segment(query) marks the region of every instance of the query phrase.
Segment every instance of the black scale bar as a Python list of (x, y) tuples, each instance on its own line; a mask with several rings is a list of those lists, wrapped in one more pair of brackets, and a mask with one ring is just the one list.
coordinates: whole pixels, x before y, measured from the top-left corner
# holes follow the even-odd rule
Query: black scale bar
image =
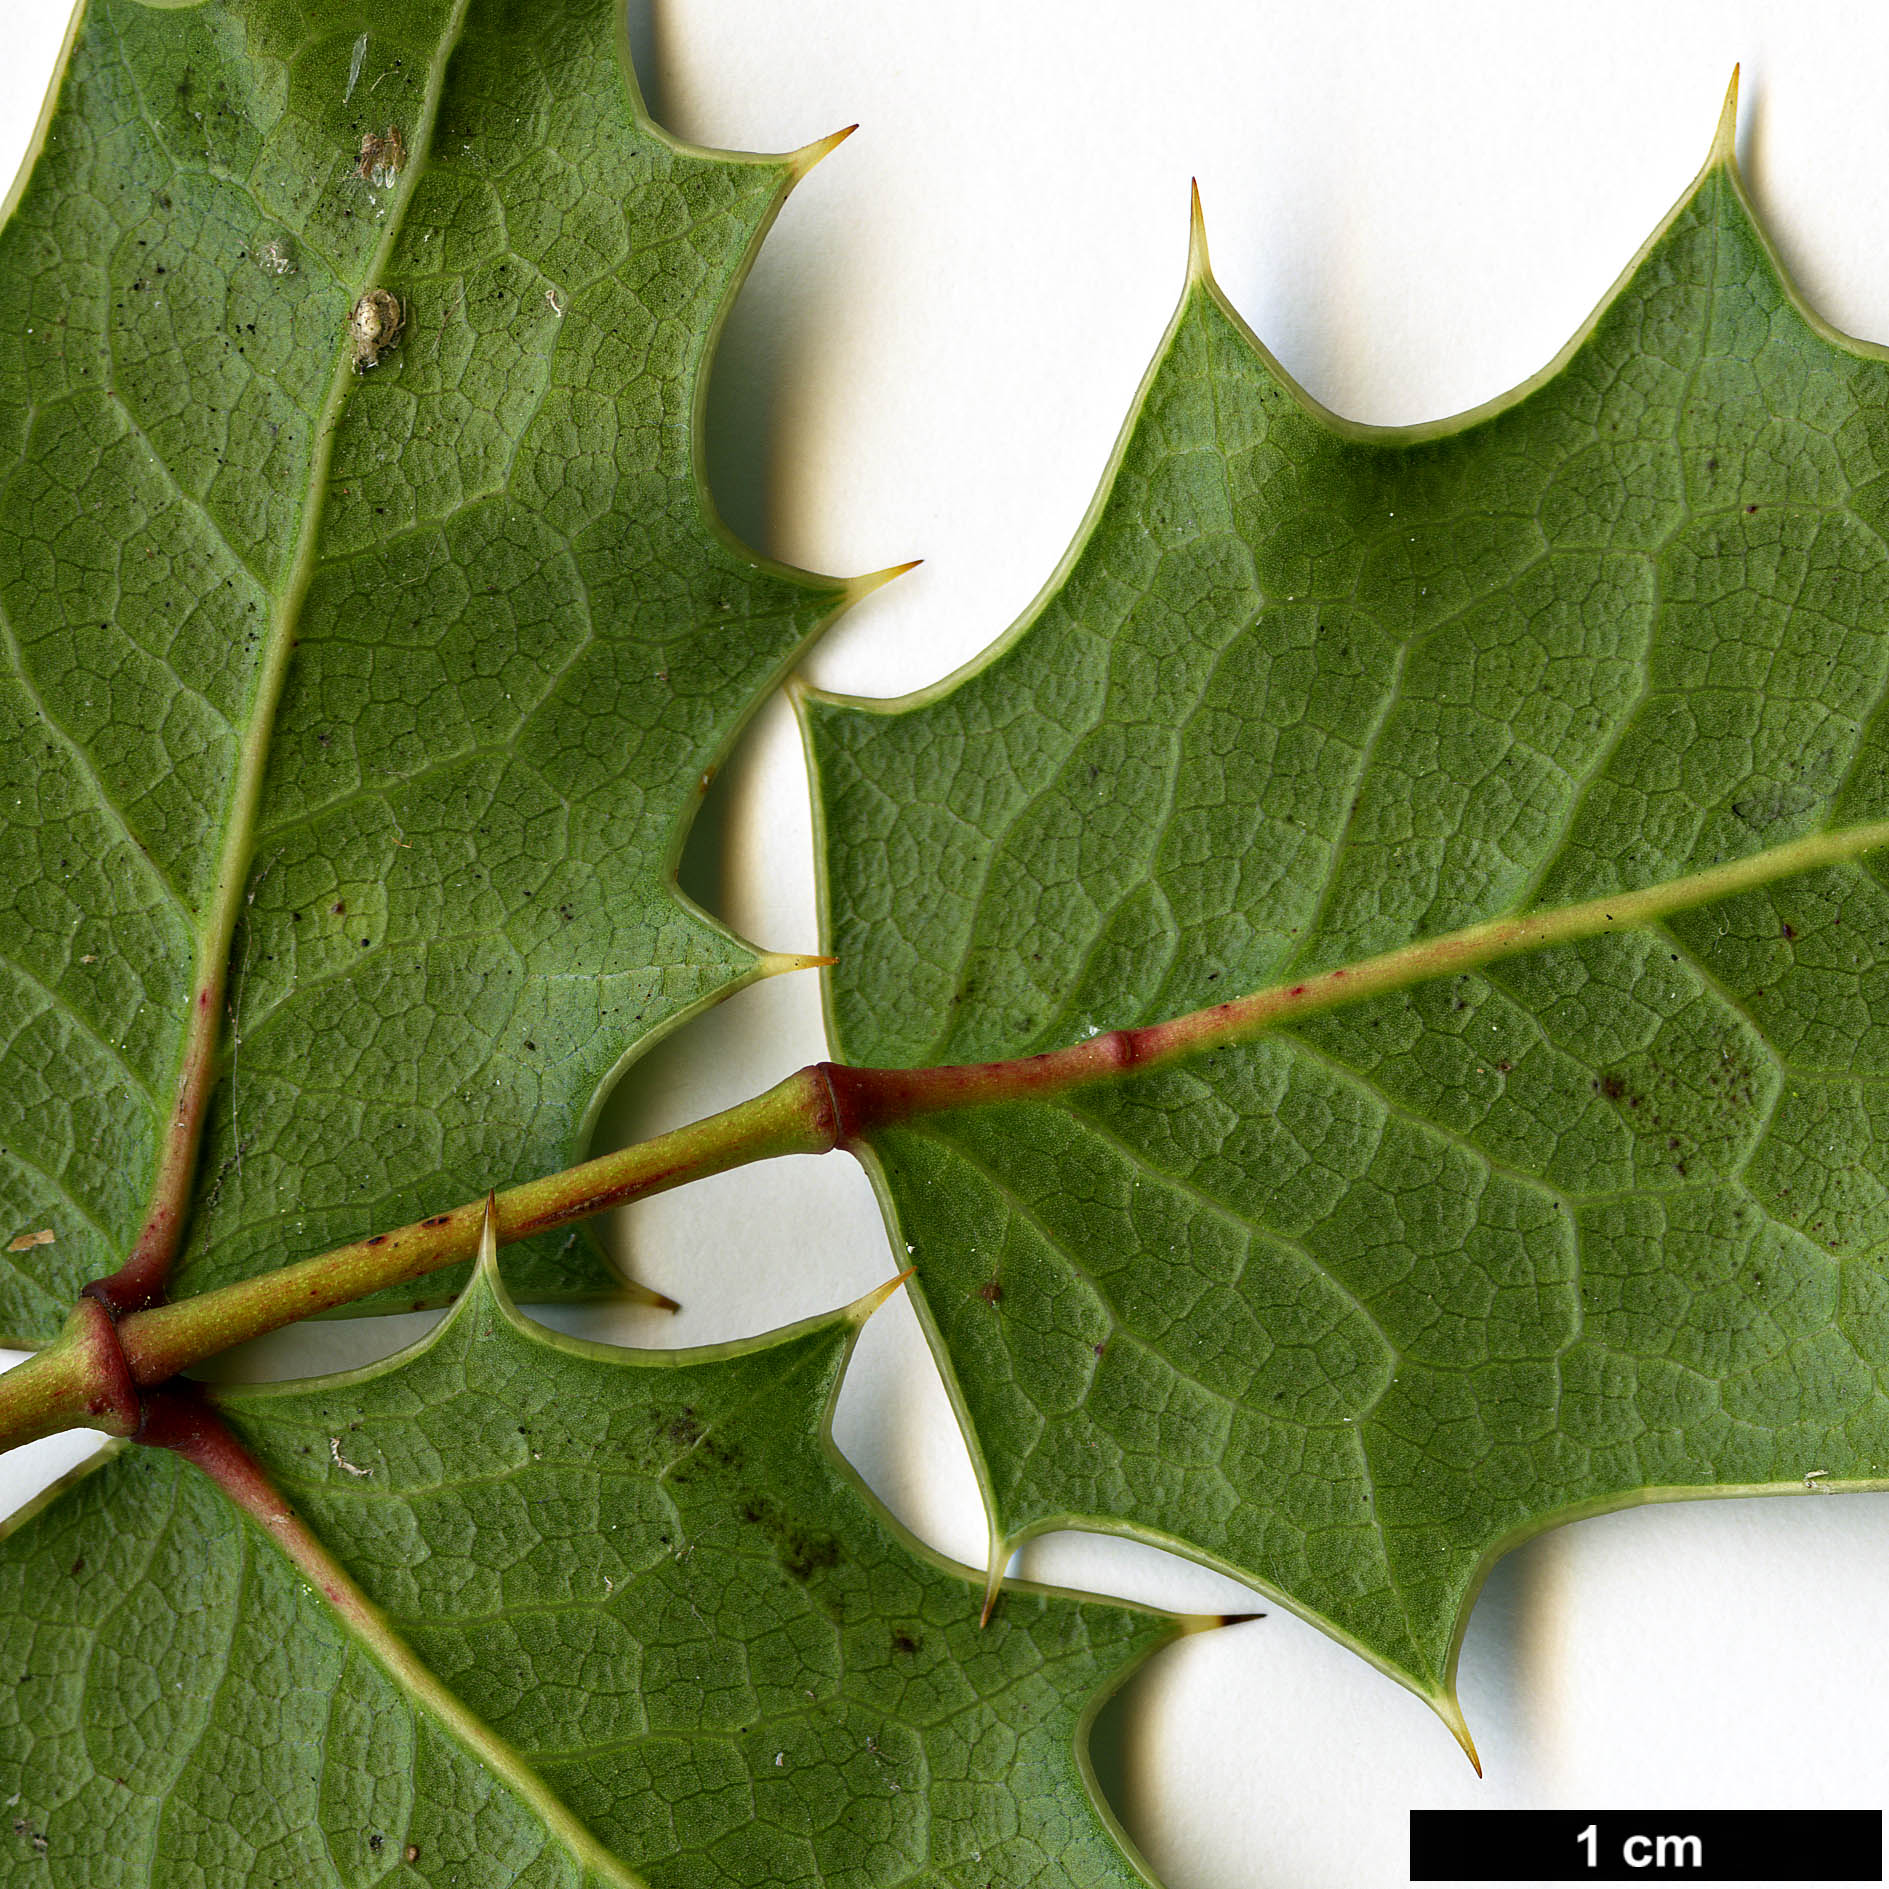
[(1861, 1810), (1473, 1811), (1413, 1810), (1410, 1814), (1410, 1878), (1413, 1883), (1672, 1882), (1880, 1883), (1882, 1879), (1882, 1812)]

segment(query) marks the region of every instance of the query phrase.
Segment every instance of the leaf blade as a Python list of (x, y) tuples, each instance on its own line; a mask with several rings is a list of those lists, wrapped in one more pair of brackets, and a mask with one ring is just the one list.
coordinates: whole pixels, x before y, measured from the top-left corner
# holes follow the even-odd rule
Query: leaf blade
[[(85, 1747), (57, 1739), (105, 1672), (99, 1647), (179, 1684), (203, 1726), (153, 1740), (147, 1822), (112, 1836), (171, 1864), (211, 1829), (274, 1866), (293, 1853), (302, 1882), (371, 1880), (416, 1845), (410, 1866), (428, 1881), (536, 1881), (534, 1857), (588, 1860), (592, 1880), (654, 1883), (1021, 1880), (1093, 1885), (1146, 1882), (1096, 1802), (1080, 1742), (1095, 1701), (1176, 1627), (1137, 1611), (1024, 1588), (987, 1633), (975, 1624), (976, 1579), (916, 1545), (868, 1499), (830, 1444), (830, 1406), (864, 1306), (758, 1341), (684, 1354), (625, 1352), (561, 1339), (518, 1317), (487, 1266), (436, 1332), (397, 1359), (337, 1378), (223, 1394), (224, 1413), (364, 1590), (359, 1606), (324, 1608), (264, 1536), (179, 1465), (134, 1451), (0, 1543), (0, 1613), (58, 1683), (53, 1701), (16, 1694), (0, 1750), (29, 1835), (46, 1839), (53, 1881), (101, 1881), (96, 1799), (125, 1805), (122, 1758), (152, 1687), (100, 1691)], [(182, 1504), (171, 1579), (129, 1580), (145, 1509)], [(33, 1638), (38, 1616), (71, 1611), (79, 1579), (94, 1616), (56, 1645)], [(263, 1571), (269, 1592), (221, 1594), (218, 1573), (229, 1559)], [(268, 1727), (259, 1749), (203, 1763), (213, 1737)], [(217, 1820), (183, 1828), (162, 1803), (217, 1797)], [(163, 1649), (186, 1627), (205, 1643), (199, 1656), (166, 1665)], [(230, 1711), (220, 1691), (235, 1682), (248, 1689)], [(217, 1636), (245, 1650), (224, 1661)]]
[[(71, 1233), (7, 1273), (5, 1327), (44, 1337), (56, 1301), (121, 1258), (138, 1231), (136, 1198), (185, 1207), (168, 1121), (194, 1077), (214, 1080), (179, 1286), (195, 1290), (513, 1178), (570, 1163), (615, 1072), (659, 1033), (772, 967), (674, 892), (673, 867), (703, 786), (748, 715), (845, 599), (845, 588), (740, 551), (712, 513), (695, 460), (693, 421), (719, 318), (801, 164), (695, 152), (649, 127), (609, 9), (575, 0), (533, 21), (434, 4), (323, 9), (317, 22), (222, 4), (179, 12), (97, 0), (78, 27), (59, 106), (9, 228), (11, 292), (40, 355), (17, 362), (15, 440), (16, 576), (8, 612), (22, 685), (42, 645), (62, 665), (39, 694), (82, 726), (56, 805), (78, 810), (55, 848), (37, 818), (10, 822), (22, 884), (8, 939), (64, 1056), (130, 1060), (87, 1087), (82, 1122), (29, 1095), (7, 1142), (21, 1221), (58, 1211)], [(596, 1292), (609, 1276), (596, 1252), (552, 1245), (522, 1256), (521, 1285), (554, 1296)], [(405, 329), (370, 374), (350, 371), (349, 309), (391, 282)], [(83, 402), (102, 466), (48, 428)], [(21, 695), (14, 719), (45, 757), (35, 705)], [(111, 364), (111, 396), (68, 389)], [(115, 516), (134, 504), (157, 518), (143, 536)], [(60, 480), (85, 488), (75, 527)], [(109, 500), (111, 536), (86, 520)]]
[[(1803, 316), (1742, 199), (1724, 147), (1571, 348), (1528, 388), (1456, 422), (1388, 431), (1335, 421), (1297, 391), (1196, 272), (1060, 581), (986, 659), (924, 695), (886, 706), (815, 699), (806, 718), (824, 836), (831, 1040), (847, 1060), (897, 1065), (1022, 1055), (1320, 973), (1455, 927), (1619, 892), (1872, 817), (1881, 792), (1884, 579), (1871, 441), (1883, 398), (1880, 355)], [(1865, 1316), (1883, 1222), (1855, 1182), (1822, 1179), (1851, 1236), (1834, 1263), (1786, 1197), (1814, 1134), (1773, 1031), (1815, 1029), (1815, 1004), (1791, 981), (1795, 910), (1820, 902), (1823, 939), (1857, 921), (1864, 979), (1879, 872), (1866, 863), (1744, 893), (1632, 937), (1602, 937), (1309, 1019), (1188, 1068), (870, 1137), (897, 1239), (913, 1252), (935, 1347), (973, 1421), (997, 1539), (1070, 1524), (1145, 1534), (1256, 1581), (1453, 1714), (1454, 1651), (1493, 1556), (1553, 1517), (1683, 1489), (1796, 1487), (1814, 1470), (1873, 1484), (1889, 1457)], [(1869, 1021), (1859, 981), (1824, 963), (1822, 997)]]
[[(130, 1882), (165, 1864), (209, 1864), (227, 1880), (269, 1880), (268, 1871), (292, 1870), (295, 1881), (371, 1882), (398, 1865), (410, 1845), (425, 1875), (470, 1870), (462, 1880), (635, 1883), (615, 1865), (578, 1873), (587, 1850), (534, 1802), (527, 1782), (476, 1762), (452, 1717), (435, 1714), (356, 1644), (260, 1535), (242, 1526), (217, 1494), (173, 1457), (138, 1450), (85, 1481), (6, 1558), (7, 1615), (38, 1670), (6, 1739), (21, 1807), (10, 1840), (21, 1858), (41, 1856), (51, 1882)], [(270, 1766), (245, 1732), (266, 1725), (296, 1758)], [(69, 1668), (77, 1647), (90, 1656), (78, 1687)], [(146, 1668), (154, 1649), (177, 1663)], [(189, 1675), (167, 1687), (167, 1671)]]

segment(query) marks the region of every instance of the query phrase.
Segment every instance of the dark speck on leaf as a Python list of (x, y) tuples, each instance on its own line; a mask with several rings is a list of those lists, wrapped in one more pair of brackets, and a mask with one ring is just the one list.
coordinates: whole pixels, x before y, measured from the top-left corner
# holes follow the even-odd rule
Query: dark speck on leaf
[(805, 1534), (791, 1528), (783, 1529), (780, 1540), (780, 1561), (788, 1573), (798, 1580), (805, 1581), (817, 1572), (834, 1566), (839, 1558), (839, 1546), (833, 1539), (823, 1536)]

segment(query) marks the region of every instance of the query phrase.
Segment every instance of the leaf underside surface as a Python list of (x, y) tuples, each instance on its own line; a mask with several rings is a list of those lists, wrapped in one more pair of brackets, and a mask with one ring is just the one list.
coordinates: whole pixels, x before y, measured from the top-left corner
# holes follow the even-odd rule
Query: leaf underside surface
[[(80, 1889), (169, 1881), (327, 1889), (416, 1880), (464, 1889), (860, 1885), (1130, 1885), (1146, 1881), (1095, 1806), (1081, 1739), (1095, 1701), (1176, 1628), (1169, 1618), (1039, 1591), (1009, 1593), (1001, 1619), (979, 1632), (976, 1577), (936, 1559), (887, 1522), (827, 1442), (830, 1407), (863, 1308), (716, 1353), (634, 1353), (569, 1341), (519, 1317), (488, 1268), (421, 1346), (350, 1377), (223, 1394), (223, 1414), (382, 1613), (363, 1633), (319, 1598), (267, 1537), (194, 1470), (158, 1450), (127, 1450), (0, 1543), (0, 1635), (20, 1667), (0, 1696), (0, 1795), (10, 1799), (7, 1879)], [(496, 1744), (478, 1753), (410, 1679), (416, 1668), (444, 1686)]]
[[(1726, 143), (1582, 335), (1535, 384), (1463, 421), (1394, 432), (1334, 420), (1289, 382), (1197, 265), (1076, 550), (1031, 614), (978, 666), (905, 705), (814, 699), (806, 711), (823, 821), (835, 1052), (864, 1065), (1005, 1058), (1181, 1013), (1479, 921), (1641, 887), (1889, 813), (1889, 367), (1803, 310), (1756, 225)], [(1155, 1074), (872, 1134), (885, 1202), (975, 1449), (999, 1541), (1067, 1523), (1143, 1535), (1239, 1573), (1326, 1626), (1454, 1717), (1454, 1655), (1473, 1595), (1498, 1552), (1548, 1522), (1640, 1500), (1876, 1481), (1889, 1471), (1889, 885), (1881, 860), (1792, 875), (1650, 926), (1423, 983)]]
[[(118, 1266), (150, 1207), (162, 1140), (189, 1067), (191, 1005), (229, 969), (216, 1079), (176, 1291), (220, 1284), (580, 1158), (608, 1078), (650, 1036), (756, 975), (757, 954), (677, 897), (671, 867), (718, 757), (839, 597), (838, 586), (761, 562), (729, 541), (701, 494), (690, 425), (716, 324), (796, 166), (678, 148), (643, 117), (608, 0), (213, 0), (185, 9), (89, 0), (35, 162), (0, 237), (0, 1005), (0, 1241), (49, 1230), (54, 1240), (0, 1255), (0, 1336), (44, 1340), (81, 1283)], [(609, 1278), (601, 1256), (569, 1238), (518, 1252), (510, 1277), (530, 1297), (588, 1293)], [(369, 289), (396, 297), (404, 330), (358, 373), (349, 315)]]

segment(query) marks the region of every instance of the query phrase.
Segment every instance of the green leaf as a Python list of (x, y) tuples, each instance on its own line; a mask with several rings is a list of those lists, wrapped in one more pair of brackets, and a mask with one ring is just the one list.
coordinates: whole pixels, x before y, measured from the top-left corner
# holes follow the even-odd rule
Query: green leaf
[(1474, 414), (1417, 429), (1368, 429), (1322, 412), (1267, 355), (1213, 285), (1198, 232), (1189, 283), (1076, 548), (1028, 616), (981, 663), (903, 704), (815, 700), (807, 712), (823, 817), (834, 1045), (851, 1062), (903, 1065), (1008, 1057), (1181, 1013), (1487, 919), (1642, 887), (1776, 848), (1777, 882), (1666, 920), (1397, 991), (1162, 1073), (872, 1134), (870, 1153), (952, 1391), (971, 1426), (998, 1549), (1064, 1524), (1136, 1534), (1229, 1570), (1285, 1600), (1425, 1696), (1456, 1724), (1455, 1653), (1476, 1589), (1502, 1551), (1553, 1521), (1645, 1500), (1881, 1482), (1889, 1473), (1889, 1194), (1881, 1177), (1889, 1131), (1889, 885), (1878, 862), (1791, 873), (1792, 846), (1889, 812), (1889, 367), (1801, 307), (1752, 217), (1732, 164), (1729, 115), (1709, 165), (1576, 341), (1534, 383)]
[[(189, 1214), (180, 1292), (224, 1282), (577, 1158), (611, 1075), (658, 1033), (761, 973), (768, 962), (677, 896), (672, 874), (689, 818), (721, 753), (845, 592), (736, 547), (703, 496), (693, 425), (716, 327), (762, 233), (806, 161), (700, 153), (663, 136), (644, 117), (608, 0), (205, 0), (190, 8), (89, 0), (0, 246), (0, 1004), (10, 1021), (0, 1071), (0, 1239), (50, 1229), (53, 1241), (0, 1256), (0, 1333), (44, 1339), (81, 1283), (116, 1267), (155, 1209)], [(513, 1282), (537, 1297), (594, 1291), (609, 1276), (599, 1256), (566, 1243), (520, 1256)], [(351, 339), (351, 311), (370, 290), (394, 296), (404, 329), (371, 370)], [(196, 1192), (170, 1126), (205, 1071), (214, 1083)]]
[(1, 1844), (20, 1880), (84, 1889), (171, 1879), (236, 1884), (622, 1885), (1126, 1885), (1146, 1881), (1096, 1802), (1082, 1741), (1089, 1716), (1132, 1666), (1177, 1629), (1168, 1618), (1037, 1590), (1012, 1591), (987, 1631), (977, 1627), (976, 1578), (930, 1554), (881, 1513), (830, 1445), (830, 1405), (868, 1302), (766, 1339), (696, 1352), (631, 1352), (565, 1339), (519, 1317), (488, 1264), (437, 1330), (399, 1358), (344, 1377), (223, 1394), (224, 1414), (372, 1603), (331, 1608), (263, 1531), (174, 1456), (134, 1449), (25, 1522), (0, 1547), (0, 1635), (20, 1666), (0, 1708), (0, 1793), (13, 1805)]

